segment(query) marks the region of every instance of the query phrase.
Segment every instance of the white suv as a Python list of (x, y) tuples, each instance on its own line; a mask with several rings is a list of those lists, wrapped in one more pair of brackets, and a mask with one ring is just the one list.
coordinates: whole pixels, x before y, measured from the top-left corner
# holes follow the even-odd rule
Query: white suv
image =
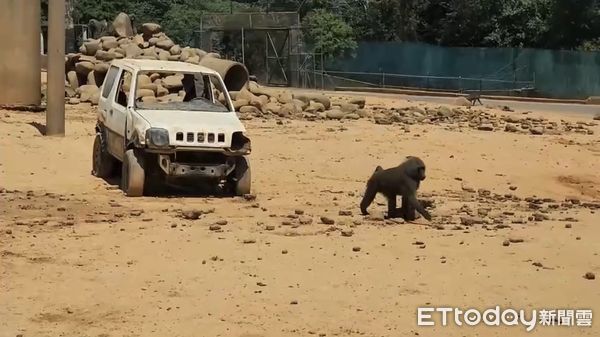
[(135, 59), (121, 59), (112, 61), (101, 88), (95, 139), (93, 149), (93, 162), (92, 175), (106, 179), (115, 172), (118, 163), (122, 161), (121, 187), (128, 196), (139, 196), (151, 194), (165, 182), (183, 183), (188, 186), (200, 182), (212, 182), (228, 186), (237, 196), (250, 193), (251, 181), (249, 160), (245, 156), (251, 152), (251, 142), (244, 134), (246, 130), (236, 114), (228, 92), (221, 77), (216, 71), (197, 65), (182, 62)]

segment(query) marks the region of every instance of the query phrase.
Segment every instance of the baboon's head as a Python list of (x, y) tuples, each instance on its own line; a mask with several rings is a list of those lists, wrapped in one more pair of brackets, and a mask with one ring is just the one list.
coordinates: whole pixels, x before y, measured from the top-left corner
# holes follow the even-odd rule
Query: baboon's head
[(426, 168), (424, 162), (420, 158), (413, 156), (408, 156), (404, 164), (406, 168), (405, 173), (411, 178), (416, 181), (420, 181), (425, 180), (426, 176)]

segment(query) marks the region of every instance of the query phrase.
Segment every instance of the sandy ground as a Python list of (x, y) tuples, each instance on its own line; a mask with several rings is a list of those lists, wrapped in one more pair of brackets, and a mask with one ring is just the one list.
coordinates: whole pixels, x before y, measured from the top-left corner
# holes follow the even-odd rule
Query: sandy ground
[[(259, 120), (244, 121), (253, 140), (252, 170), (255, 199), (207, 197), (127, 198), (115, 186), (90, 175), (94, 116), (91, 106), (67, 107), (67, 134), (65, 138), (43, 137), (37, 129), (46, 121), (43, 114), (0, 111), (0, 186), (5, 189), (0, 200), (0, 336), (247, 336), (507, 336), (599, 336), (600, 326), (596, 318), (591, 327), (537, 327), (529, 334), (524, 327), (445, 326), (417, 327), (417, 306), (472, 308), (557, 309), (591, 309), (600, 315), (600, 232), (598, 211), (592, 207), (600, 202), (600, 127), (594, 127), (595, 135), (538, 136), (480, 131), (450, 131), (438, 126), (414, 125), (409, 133), (394, 125), (375, 125), (368, 121), (322, 122)], [(365, 182), (377, 165), (392, 167), (408, 155), (418, 155), (426, 161), (428, 178), (421, 185), (420, 195), (435, 201), (432, 223), (421, 218), (412, 223), (380, 220), (385, 204), (381, 196), (371, 207), (373, 217), (362, 217), (358, 208)], [(367, 105), (405, 105), (410, 103), (369, 96)], [(181, 209), (206, 211), (198, 220), (185, 220), (179, 216)], [(488, 224), (461, 225), (461, 218), (482, 217)], [(321, 223), (321, 215), (335, 219), (334, 226)], [(221, 221), (221, 231), (210, 231), (209, 226)], [(597, 274), (595, 281), (582, 277), (588, 271)], [(342, 231), (352, 230), (353, 236), (341, 236)], [(535, 196), (546, 201), (522, 199)], [(340, 215), (339, 211), (351, 211), (352, 215)]]

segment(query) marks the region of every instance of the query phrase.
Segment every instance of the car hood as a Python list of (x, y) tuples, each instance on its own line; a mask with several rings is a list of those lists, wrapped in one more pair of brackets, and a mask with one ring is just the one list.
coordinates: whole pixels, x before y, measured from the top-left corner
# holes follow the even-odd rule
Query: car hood
[(151, 127), (164, 128), (172, 132), (185, 131), (190, 130), (223, 132), (227, 133), (239, 131), (246, 131), (244, 126), (234, 112), (210, 112), (196, 111), (174, 110), (145, 110), (137, 110), (137, 113), (149, 123)]

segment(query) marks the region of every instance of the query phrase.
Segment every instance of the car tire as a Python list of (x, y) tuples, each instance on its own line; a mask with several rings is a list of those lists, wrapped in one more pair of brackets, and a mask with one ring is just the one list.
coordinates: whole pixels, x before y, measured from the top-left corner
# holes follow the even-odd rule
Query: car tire
[(125, 194), (130, 197), (138, 197), (143, 196), (144, 191), (145, 173), (143, 166), (143, 157), (139, 150), (134, 149), (130, 149), (125, 152), (122, 168), (121, 183), (121, 187)]
[(251, 189), (251, 174), (250, 163), (247, 157), (241, 156), (236, 158), (236, 165), (234, 173), (235, 175), (235, 196), (241, 196), (250, 193)]
[(101, 133), (97, 133), (94, 140), (92, 158), (92, 175), (101, 178), (107, 178), (111, 177), (114, 172), (116, 165), (116, 161), (114, 157), (107, 151), (106, 146), (105, 140), (103, 138)]

